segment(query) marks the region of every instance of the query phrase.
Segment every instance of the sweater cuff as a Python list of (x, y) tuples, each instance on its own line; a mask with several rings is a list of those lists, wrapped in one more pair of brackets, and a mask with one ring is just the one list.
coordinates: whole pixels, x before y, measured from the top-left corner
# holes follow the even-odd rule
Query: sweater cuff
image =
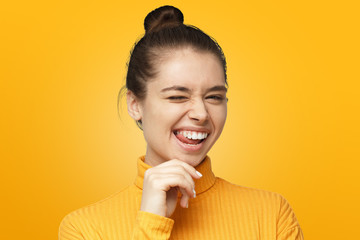
[(134, 236), (136, 240), (136, 235), (140, 237), (140, 236), (144, 237), (140, 239), (169, 239), (171, 234), (172, 229), (174, 224), (174, 220), (161, 216), (152, 213), (141, 211), (139, 211), (137, 215), (136, 222), (137, 227), (135, 228), (138, 229), (134, 231)]

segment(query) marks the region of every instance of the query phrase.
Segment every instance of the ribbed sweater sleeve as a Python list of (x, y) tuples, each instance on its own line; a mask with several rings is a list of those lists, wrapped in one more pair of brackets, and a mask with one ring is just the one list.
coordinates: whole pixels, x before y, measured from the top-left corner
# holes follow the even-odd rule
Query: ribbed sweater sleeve
[(160, 240), (169, 239), (171, 234), (172, 229), (174, 224), (174, 220), (147, 212), (139, 211), (137, 215), (136, 222), (132, 238), (133, 240), (148, 239), (153, 239)]
[[(59, 228), (59, 240), (85, 240), (85, 237), (81, 232), (77, 225), (77, 221), (78, 222), (83, 226), (88, 225), (88, 223), (81, 218), (78, 219), (72, 215), (74, 215), (74, 213), (67, 215), (62, 221)], [(85, 233), (87, 234), (92, 233), (92, 231)]]
[(302, 240), (304, 239), (303, 234), (300, 227), (296, 217), (290, 205), (286, 199), (280, 195), (280, 208), (278, 221), (277, 226), (277, 240)]

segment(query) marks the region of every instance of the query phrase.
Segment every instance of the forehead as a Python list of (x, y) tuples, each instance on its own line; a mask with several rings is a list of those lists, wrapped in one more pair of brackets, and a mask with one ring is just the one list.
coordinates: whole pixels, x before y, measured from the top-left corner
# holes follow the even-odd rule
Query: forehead
[(199, 90), (206, 89), (213, 86), (225, 85), (225, 79), (223, 67), (219, 60), (214, 54), (206, 52), (195, 51), (189, 48), (170, 51), (157, 67), (157, 73), (155, 78), (148, 83), (148, 91), (156, 90), (160, 90), (165, 87), (169, 87), (173, 85), (184, 86), (194, 91)]

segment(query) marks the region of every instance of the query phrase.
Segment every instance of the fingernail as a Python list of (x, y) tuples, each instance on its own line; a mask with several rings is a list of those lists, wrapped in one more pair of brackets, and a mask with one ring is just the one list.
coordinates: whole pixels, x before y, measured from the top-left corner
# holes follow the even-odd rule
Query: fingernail
[(200, 172), (196, 171), (196, 174), (201, 177), (202, 177), (202, 174)]
[(193, 190), (194, 195), (193, 195), (195, 199), (196, 197), (196, 193), (194, 189)]
[(188, 202), (186, 205), (186, 208), (188, 208)]

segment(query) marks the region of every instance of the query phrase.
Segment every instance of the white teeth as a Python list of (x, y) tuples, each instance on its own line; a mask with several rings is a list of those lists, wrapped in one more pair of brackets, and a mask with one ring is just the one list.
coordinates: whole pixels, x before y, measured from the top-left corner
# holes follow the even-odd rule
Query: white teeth
[(196, 132), (192, 132), (192, 137), (190, 138), (197, 140), (195, 139), (199, 139), (197, 138), (198, 134)]
[(197, 139), (201, 140), (207, 138), (208, 134), (208, 133), (203, 132), (187, 131), (177, 131), (176, 134), (181, 134), (185, 137), (191, 139), (197, 140)]

